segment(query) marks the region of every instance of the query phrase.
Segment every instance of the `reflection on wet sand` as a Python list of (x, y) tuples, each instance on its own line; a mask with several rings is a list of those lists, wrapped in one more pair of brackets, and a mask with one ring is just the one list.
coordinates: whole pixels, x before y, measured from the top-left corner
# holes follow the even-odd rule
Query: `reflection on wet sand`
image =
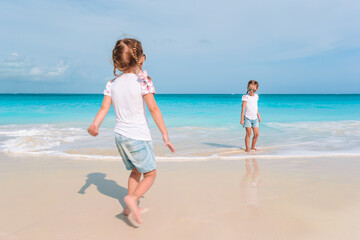
[(246, 159), (245, 166), (245, 174), (243, 178), (241, 186), (242, 198), (244, 202), (244, 203), (249, 211), (249, 216), (250, 218), (254, 218), (258, 217), (260, 213), (259, 206), (259, 186), (261, 182), (260, 173), (257, 161), (256, 159)]

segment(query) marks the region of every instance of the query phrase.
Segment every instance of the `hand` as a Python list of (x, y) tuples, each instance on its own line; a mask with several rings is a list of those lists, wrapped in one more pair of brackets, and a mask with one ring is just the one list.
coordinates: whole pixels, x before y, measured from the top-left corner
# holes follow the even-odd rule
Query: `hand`
[(91, 124), (88, 129), (88, 133), (93, 136), (97, 136), (98, 134), (98, 127), (96, 125), (92, 124)]
[(241, 119), (240, 122), (241, 125), (244, 125), (244, 119)]
[(169, 139), (168, 135), (163, 135), (163, 140), (165, 144), (171, 151), (171, 152), (175, 152), (175, 149), (169, 140)]
[(261, 121), (261, 117), (259, 115), (258, 119), (260, 123)]

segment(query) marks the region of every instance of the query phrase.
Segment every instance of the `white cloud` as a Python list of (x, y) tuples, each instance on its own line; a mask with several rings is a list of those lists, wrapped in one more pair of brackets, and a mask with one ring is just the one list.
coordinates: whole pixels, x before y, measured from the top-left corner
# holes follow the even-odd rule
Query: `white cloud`
[(56, 67), (46, 66), (42, 66), (31, 61), (24, 57), (20, 54), (16, 52), (13, 52), (6, 58), (0, 63), (0, 79), (16, 78), (31, 81), (45, 81), (49, 79), (54, 80), (54, 79), (61, 80), (60, 77), (67, 73), (67, 71), (69, 68), (69, 64), (65, 63), (64, 60), (60, 60)]
[(18, 68), (23, 66), (26, 65), (26, 59), (20, 56), (18, 53), (14, 52), (7, 57), (3, 60), (3, 64), (2, 65), (7, 67), (10, 68)]
[(63, 60), (61, 60), (57, 65), (57, 67), (53, 70), (46, 73), (45, 75), (49, 77), (56, 77), (61, 75), (65, 73), (69, 66), (65, 64)]
[(29, 73), (31, 75), (41, 75), (43, 72), (39, 67), (35, 67), (31, 69)]

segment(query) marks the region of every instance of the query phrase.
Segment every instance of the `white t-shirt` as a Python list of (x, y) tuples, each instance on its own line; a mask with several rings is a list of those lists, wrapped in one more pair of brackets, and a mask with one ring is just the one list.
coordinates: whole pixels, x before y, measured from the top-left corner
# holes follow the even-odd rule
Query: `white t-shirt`
[(146, 114), (145, 102), (143, 96), (150, 93), (155, 94), (155, 90), (152, 82), (149, 78), (141, 79), (134, 73), (122, 73), (120, 76), (113, 80), (108, 82), (104, 91), (104, 95), (110, 96), (112, 98), (112, 102), (116, 115), (116, 121), (115, 132), (129, 138), (145, 141), (151, 141), (151, 137)]
[(242, 101), (246, 102), (245, 113), (245, 117), (251, 120), (253, 120), (257, 119), (258, 106), (257, 101), (258, 103), (259, 98), (258, 94), (254, 94), (254, 96), (251, 96), (248, 94), (242, 96)]

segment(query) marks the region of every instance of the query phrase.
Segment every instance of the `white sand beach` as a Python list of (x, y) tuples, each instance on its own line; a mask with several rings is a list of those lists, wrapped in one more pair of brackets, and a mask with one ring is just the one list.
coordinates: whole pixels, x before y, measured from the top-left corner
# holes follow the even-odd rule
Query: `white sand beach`
[(0, 184), (2, 195), (0, 199), (0, 240), (44, 240), (103, 239), (234, 239), (317, 239), (358, 239), (360, 235), (359, 225), (360, 221), (360, 178), (358, 174), (360, 167), (359, 158), (334, 158), (284, 159), (277, 160), (267, 159), (249, 160), (158, 163), (158, 176), (154, 186), (140, 201), (140, 206), (151, 209), (142, 215), (144, 223), (139, 227), (135, 227), (121, 214), (124, 206), (123, 198), (126, 194), (128, 173), (121, 162), (96, 161), (15, 155), (8, 156), (1, 153)]

